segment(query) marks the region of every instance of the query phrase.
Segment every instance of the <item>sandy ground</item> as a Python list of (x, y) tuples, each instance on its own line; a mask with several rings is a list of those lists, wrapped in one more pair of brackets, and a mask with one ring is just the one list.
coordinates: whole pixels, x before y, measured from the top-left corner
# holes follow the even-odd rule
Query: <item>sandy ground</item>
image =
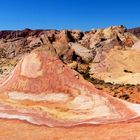
[(45, 126), (41, 126), (33, 125), (23, 121), (15, 120), (0, 119), (0, 140), (140, 140), (140, 123), (128, 123), (101, 125), (96, 126), (90, 125), (84, 126), (80, 126), (69, 128), (60, 128), (54, 127), (56, 128), (50, 128)]

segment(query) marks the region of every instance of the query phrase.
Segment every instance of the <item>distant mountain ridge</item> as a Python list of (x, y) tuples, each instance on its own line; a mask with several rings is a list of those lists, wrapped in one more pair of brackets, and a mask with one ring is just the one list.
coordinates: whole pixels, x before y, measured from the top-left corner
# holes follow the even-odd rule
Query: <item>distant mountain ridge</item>
[(128, 29), (128, 31), (134, 34), (138, 37), (140, 37), (140, 27), (138, 27), (134, 28)]
[[(38, 35), (42, 32), (44, 31), (48, 31), (55, 30), (53, 31), (58, 31), (60, 30), (50, 29), (38, 29), (34, 30), (27, 28), (23, 29), (25, 30), (0, 30), (0, 38), (6, 38), (7, 35), (10, 35), (8, 36), (13, 38), (16, 37), (25, 37), (30, 35), (34, 35), (34, 34)], [(127, 29), (127, 31), (134, 34), (139, 37), (140, 35), (140, 27), (134, 27), (136, 28), (131, 28)], [(88, 32), (90, 31), (86, 31), (84, 32)]]

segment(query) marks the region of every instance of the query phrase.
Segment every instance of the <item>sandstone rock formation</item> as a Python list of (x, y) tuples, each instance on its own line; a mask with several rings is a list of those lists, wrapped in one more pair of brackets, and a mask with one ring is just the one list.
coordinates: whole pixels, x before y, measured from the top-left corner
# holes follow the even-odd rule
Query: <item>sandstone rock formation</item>
[(85, 63), (89, 63), (90, 61), (94, 59), (94, 52), (92, 50), (88, 49), (77, 43), (71, 43), (70, 45), (71, 49), (75, 52), (75, 54), (81, 58)]
[(129, 32), (137, 36), (138, 37), (140, 37), (140, 27), (135, 28), (129, 29), (128, 28), (128, 32)]
[(94, 62), (90, 65), (89, 74), (90, 81), (99, 89), (105, 91), (111, 95), (115, 97), (116, 97), (127, 100), (131, 102), (140, 103), (140, 89), (139, 91), (140, 83), (140, 70), (139, 72), (140, 67), (139, 63), (140, 57), (139, 59), (140, 54), (139, 47), (139, 41), (133, 45), (131, 49), (121, 49), (117, 47), (117, 49), (115, 48), (113, 49), (107, 54), (105, 56), (100, 62), (96, 63)]
[(140, 59), (140, 51), (124, 50), (120, 50), (112, 49), (106, 56), (104, 60), (99, 63), (93, 63), (91, 66), (90, 72), (91, 76), (92, 76), (98, 79), (103, 80), (106, 82), (108, 82), (118, 84), (127, 84), (136, 85), (140, 83), (140, 67), (139, 63)]
[[(131, 31), (122, 26), (114, 26), (104, 29), (93, 30), (86, 32), (82, 32), (78, 30), (64, 30), (60, 31), (54, 30), (34, 30), (26, 29), (22, 31), (1, 31), (0, 34), (0, 115), (0, 139), (5, 140), (11, 140), (15, 139), (22, 140), (26, 139), (35, 140), (40, 140), (48, 138), (51, 140), (73, 140), (85, 140), (90, 139), (103, 140), (125, 140), (132, 139), (130, 140), (140, 139), (139, 135), (140, 127), (139, 118), (140, 112), (140, 105), (129, 102), (140, 103), (140, 83), (139, 78), (140, 74), (139, 58), (140, 54), (139, 47), (139, 36)], [(128, 102), (118, 99), (115, 97), (130, 101)], [(36, 50), (32, 52), (35, 48)], [(77, 71), (70, 70), (72, 69)]]
[[(78, 30), (60, 30), (62, 31), (54, 30), (34, 30), (26, 29), (22, 31), (0, 31), (0, 74), (6, 75), (12, 70), (22, 57), (24, 54), (29, 53), (33, 50), (37, 48), (45, 48), (51, 54), (58, 57), (63, 62), (73, 69), (80, 73), (87, 79), (94, 83), (98, 88), (106, 91), (106, 88), (112, 92), (107, 92), (114, 96), (118, 97), (123, 99), (125, 95), (124, 96), (125, 91), (128, 92), (128, 87), (123, 86), (122, 83), (126, 83), (121, 79), (119, 80), (115, 79), (115, 81), (119, 86), (114, 84), (114, 79), (108, 78), (112, 81), (111, 86), (104, 81), (105, 87), (101, 88), (103, 84), (99, 84), (99, 80), (105, 80), (101, 78), (97, 79), (93, 76), (89, 76), (91, 71), (93, 71), (89, 69), (96, 63), (103, 63), (107, 58), (108, 54), (111, 54), (112, 49), (121, 50), (116, 52), (126, 51), (131, 56), (135, 56), (134, 51), (130, 52), (136, 47), (134, 47), (139, 40), (139, 37), (129, 30), (122, 26), (113, 26), (108, 28), (102, 29), (94, 29), (86, 32), (82, 32)], [(131, 82), (127, 82), (130, 84), (129, 89), (129, 97), (132, 98), (136, 92), (134, 92), (136, 87), (137, 91), (136, 97), (139, 93), (139, 85), (132, 86), (132, 84), (139, 84), (138, 79), (136, 74)], [(117, 62), (118, 68), (119, 66), (118, 73), (120, 73), (120, 69), (122, 70), (124, 69), (121, 61), (125, 61), (120, 59), (119, 63)], [(126, 63), (127, 66), (130, 65), (131, 61), (135, 62), (129, 58)], [(129, 75), (133, 77), (134, 74), (125, 72), (121, 72), (124, 74)], [(99, 75), (99, 77), (103, 77), (96, 71), (94, 75)], [(130, 92), (135, 93), (130, 97)], [(122, 79), (127, 79), (127, 76)], [(140, 103), (140, 100), (135, 101)], [(117, 91), (111, 89), (116, 89), (117, 87)], [(125, 58), (122, 55), (121, 58)], [(134, 102), (134, 100), (128, 100)], [(137, 53), (136, 51), (136, 56), (138, 56)], [(116, 55), (115, 55), (117, 60), (117, 54)], [(139, 59), (135, 57), (137, 60)], [(88, 78), (93, 78), (91, 79)]]
[[(1, 79), (0, 94), (0, 134), (0, 138), (6, 140), (18, 139), (19, 140), (28, 139), (41, 140), (47, 137), (51, 140), (57, 139), (68, 140), (75, 139), (82, 140), (91, 139), (102, 140), (100, 139), (109, 140), (115, 139), (120, 140), (135, 139), (139, 139), (140, 121), (139, 117), (140, 113), (140, 105), (131, 103), (111, 97), (105, 93), (101, 92), (95, 88), (92, 84), (83, 79), (78, 73), (72, 70), (65, 65), (57, 58), (52, 56), (43, 50), (37, 50), (26, 56), (21, 60), (15, 68), (14, 71), (7, 76)], [(24, 119), (25, 121), (19, 121)], [(31, 123), (27, 123), (27, 121)]]
[(140, 41), (138, 41), (132, 46), (132, 50), (140, 51)]
[[(104, 29), (92, 30), (88, 32), (83, 32), (76, 30), (64, 30), (60, 31), (54, 30), (34, 30), (26, 29), (22, 31), (1, 31), (0, 34), (0, 62), (2, 58), (6, 60), (5, 61), (8, 59), (18, 58), (24, 54), (30, 52), (34, 49), (38, 47), (46, 46), (51, 46), (56, 52), (59, 56), (61, 60), (62, 60), (66, 63), (70, 63), (70, 60), (77, 59), (79, 57), (82, 59), (86, 59), (81, 57), (84, 55), (76, 57), (75, 54), (71, 49), (69, 43), (77, 43), (86, 49), (90, 49), (93, 53), (94, 56), (96, 52), (96, 59), (97, 57), (100, 61), (100, 57), (104, 56), (104, 53), (108, 53), (108, 51), (116, 46), (122, 46), (122, 48), (127, 47), (131, 47), (134, 43), (138, 41), (138, 38), (134, 35), (126, 31), (128, 30), (122, 26), (115, 26)], [(2, 72), (5, 70), (1, 70)]]
[(73, 71), (62, 63), (58, 58), (50, 56), (49, 54), (43, 51), (38, 50), (26, 56), (20, 62), (16, 67), (12, 73), (7, 76), (1, 81), (0, 92), (0, 102), (1, 106), (0, 111), (0, 118), (14, 119), (25, 120), (34, 124), (52, 126), (50, 127), (59, 126), (63, 126), (68, 127), (77, 125), (82, 124), (106, 124), (115, 122), (128, 121), (132, 121), (138, 118), (140, 114), (139, 107), (140, 109), (140, 105), (130, 103), (116, 99), (104, 93), (99, 91), (90, 83), (84, 80), (80, 75)]

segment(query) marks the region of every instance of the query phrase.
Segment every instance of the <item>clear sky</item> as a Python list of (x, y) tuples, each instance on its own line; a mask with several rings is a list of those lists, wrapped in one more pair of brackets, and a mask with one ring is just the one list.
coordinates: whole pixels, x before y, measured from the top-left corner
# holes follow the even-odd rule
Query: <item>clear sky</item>
[(136, 27), (140, 26), (140, 0), (0, 0), (0, 30), (12, 30), (28, 28), (35, 29), (72, 29), (89, 30), (95, 28), (102, 28), (107, 27), (113, 25), (123, 25), (129, 28)]

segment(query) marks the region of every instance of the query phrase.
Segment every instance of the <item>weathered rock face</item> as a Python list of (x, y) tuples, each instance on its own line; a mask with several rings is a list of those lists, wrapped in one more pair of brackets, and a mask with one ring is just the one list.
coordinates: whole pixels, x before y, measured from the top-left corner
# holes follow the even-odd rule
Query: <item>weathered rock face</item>
[(128, 28), (128, 32), (129, 32), (137, 36), (138, 37), (140, 37), (140, 27), (135, 28), (129, 29)]
[(49, 54), (44, 51), (38, 50), (24, 57), (16, 67), (13, 72), (1, 80), (0, 95), (0, 118), (13, 119), (25, 120), (31, 123), (40, 125), (55, 126), (63, 126), (68, 127), (77, 125), (82, 124), (105, 124), (124, 121), (129, 122), (139, 120), (140, 110), (139, 112), (140, 105), (130, 103), (116, 99), (98, 90), (90, 83), (84, 80), (78, 73), (73, 71), (61, 62), (58, 58), (50, 56)]
[(131, 84), (136, 85), (140, 83), (140, 65), (138, 65), (140, 58), (140, 53), (139, 51), (125, 50), (118, 50), (114, 49), (110, 51), (103, 61), (100, 62), (102, 63), (93, 63), (91, 66), (90, 73), (94, 78), (98, 79), (103, 80), (106, 82), (108, 82), (118, 84)]
[(94, 59), (95, 55), (93, 51), (94, 50), (88, 49), (77, 43), (71, 43), (70, 45), (71, 49), (75, 52), (75, 54), (81, 58), (85, 63), (88, 63)]
[(110, 27), (105, 29), (101, 29), (97, 30), (95, 34), (91, 37), (90, 42), (90, 48), (94, 48), (96, 51), (96, 55), (94, 61), (95, 62), (99, 62), (104, 59), (105, 55), (109, 53), (109, 51), (115, 47), (116, 46), (121, 46), (118, 48), (122, 49), (130, 47), (131, 48), (133, 44), (139, 40), (136, 36), (128, 32), (126, 32), (126, 28), (125, 28), (122, 26), (112, 26), (114, 27)]
[[(84, 75), (84, 77), (88, 77), (90, 69), (95, 63), (102, 63), (110, 51), (115, 48), (117, 50), (130, 50), (136, 48), (135, 46), (139, 39), (133, 34), (129, 32), (122, 26), (115, 26), (104, 29), (92, 30), (87, 32), (83, 32), (76, 30), (64, 30), (60, 31), (54, 30), (34, 30), (26, 29), (22, 31), (1, 31), (0, 34), (0, 74), (8, 74), (12, 70), (22, 57), (24, 54), (29, 53), (33, 50), (37, 48), (43, 48), (47, 49), (47, 52), (57, 57), (70, 67), (75, 70)], [(96, 77), (92, 77), (95, 78), (91, 81), (95, 84), (95, 86), (106, 91), (106, 86), (108, 93), (114, 96), (124, 99), (124, 92), (128, 92), (128, 88), (122, 87), (122, 85), (116, 86), (111, 85), (111, 89), (105, 82), (105, 88), (102, 88), (102, 84), (99, 84), (99, 79), (95, 80)], [(130, 87), (129, 93), (140, 93), (138, 92), (134, 92), (136, 87), (139, 92), (139, 86), (135, 87)], [(140, 100), (133, 100), (134, 94), (132, 95), (129, 101), (135, 102), (139, 102)], [(117, 88), (117, 91), (112, 90), (112, 88)], [(99, 77), (101, 77), (100, 73), (98, 73)], [(139, 94), (136, 94), (136, 98), (137, 96)], [(135, 55), (133, 52), (133, 56)], [(122, 61), (120, 58), (120, 62)], [(95, 72), (97, 75), (97, 71)], [(123, 67), (123, 65), (120, 66)], [(117, 58), (117, 53), (116, 56)]]
[(140, 96), (139, 98), (140, 90), (140, 67), (139, 62), (140, 58), (139, 43), (140, 42), (138, 42), (133, 45), (132, 49), (113, 49), (107, 54), (105, 56), (101, 61), (97, 63), (93, 62), (90, 66), (88, 79), (99, 89), (106, 92), (115, 97), (116, 97), (136, 103), (140, 103)]
[(140, 41), (138, 41), (132, 46), (132, 50), (140, 51)]
[[(68, 30), (59, 31), (55, 30), (38, 30), (34, 31), (29, 29), (22, 31), (0, 31), (0, 73), (6, 72), (9, 75), (0, 75), (0, 139), (6, 140), (15, 139), (22, 140), (27, 139), (40, 140), (48, 138), (51, 140), (60, 139), (65, 140), (69, 140), (73, 139), (80, 140), (94, 139), (99, 140), (114, 140), (139, 139), (140, 123), (139, 111), (140, 105), (129, 103), (125, 101), (114, 98), (115, 97), (121, 98), (128, 101), (140, 103), (139, 66), (139, 47), (138, 43), (139, 38), (129, 32), (122, 26), (116, 26), (105, 29), (93, 30), (87, 32), (83, 32), (75, 30), (72, 31)], [(87, 79), (91, 81), (95, 86), (83, 79), (76, 71), (82, 74)], [(39, 49), (28, 55), (26, 54), (37, 48), (44, 48), (43, 51)], [(69, 69), (66, 65), (73, 69), (77, 70), (75, 71)], [(14, 67), (14, 71), (10, 72)], [(49, 126), (54, 127), (54, 128), (47, 127)], [(113, 84), (115, 82), (118, 84)]]
[[(78, 60), (85, 60), (82, 63), (87, 62), (94, 59), (95, 57), (95, 61), (100, 61), (100, 59), (104, 58), (105, 54), (109, 52), (115, 46), (121, 46), (121, 48), (130, 47), (139, 39), (134, 35), (132, 34), (127, 32), (125, 28), (122, 26), (114, 26), (104, 29), (92, 30), (88, 32), (83, 32), (76, 30), (63, 30), (59, 31), (55, 30), (34, 30), (26, 29), (22, 31), (1, 31), (0, 34), (0, 62), (4, 59), (5, 59), (5, 63), (9, 63), (9, 59), (13, 59), (17, 60), (20, 59), (23, 54), (28, 53), (35, 49), (39, 47), (46, 46), (50, 46), (64, 63), (68, 64), (74, 62), (72, 61), (77, 61), (81, 63), (80, 61)], [(92, 54), (88, 54), (84, 55), (80, 53), (83, 49), (85, 50), (87, 49)], [(71, 45), (69, 45), (73, 43), (72, 47), (73, 46), (81, 46), (79, 52), (79, 48), (77, 52), (77, 47), (74, 49), (72, 49)], [(1, 72), (4, 72), (8, 69), (4, 70), (1, 64)]]

